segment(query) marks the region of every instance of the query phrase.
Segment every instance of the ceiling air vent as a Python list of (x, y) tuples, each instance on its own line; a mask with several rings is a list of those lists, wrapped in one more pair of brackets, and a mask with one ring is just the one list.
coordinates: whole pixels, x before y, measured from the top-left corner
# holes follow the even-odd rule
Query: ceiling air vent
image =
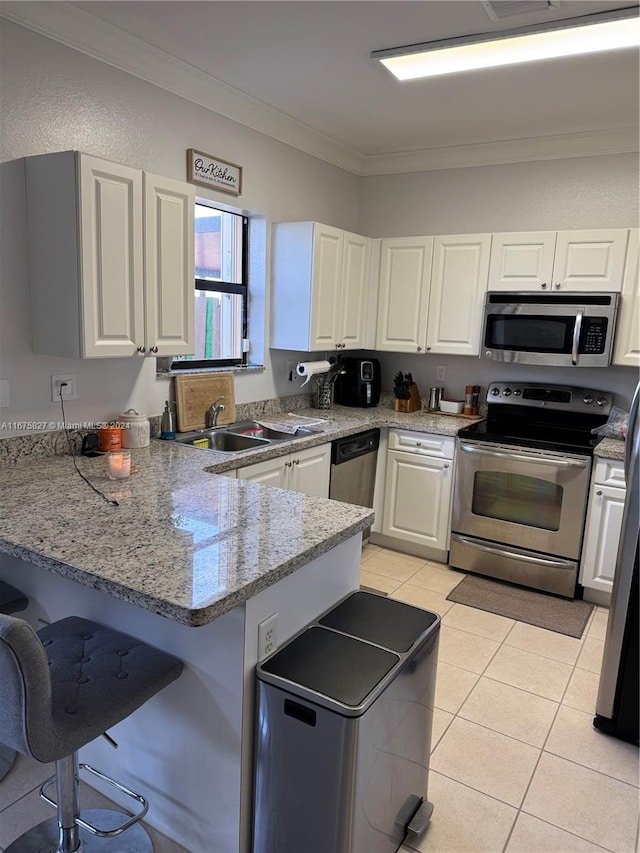
[(559, 7), (561, 0), (481, 0), (481, 4), (489, 18), (493, 21), (498, 21), (506, 17), (549, 11)]

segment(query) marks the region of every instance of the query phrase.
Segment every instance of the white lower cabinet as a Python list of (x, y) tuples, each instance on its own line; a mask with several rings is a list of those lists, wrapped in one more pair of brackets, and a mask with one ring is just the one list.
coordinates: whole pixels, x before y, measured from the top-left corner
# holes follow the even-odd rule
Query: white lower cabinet
[(623, 511), (626, 493), (623, 463), (599, 458), (595, 465), (590, 493), (581, 564), (580, 583), (586, 588), (609, 594), (612, 589), (617, 553), (621, 530)]
[(383, 535), (444, 552), (449, 549), (450, 522), (455, 442), (455, 438), (391, 429), (389, 435), (386, 475), (386, 483), (382, 530)]
[(241, 468), (237, 472), (237, 478), (302, 493), (311, 496), (328, 498), (329, 492), (331, 447), (329, 443), (319, 446), (290, 452), (289, 454)]

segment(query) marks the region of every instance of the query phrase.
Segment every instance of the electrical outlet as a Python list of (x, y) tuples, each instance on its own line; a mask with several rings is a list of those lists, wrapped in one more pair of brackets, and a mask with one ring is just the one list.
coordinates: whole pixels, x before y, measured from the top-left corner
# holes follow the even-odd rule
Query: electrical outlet
[(445, 365), (437, 365), (437, 374), (436, 379), (440, 382), (446, 382), (446, 374), (447, 370)]
[(258, 661), (261, 661), (276, 650), (278, 641), (277, 634), (277, 627), (278, 613), (276, 612), (258, 624)]
[(61, 395), (63, 400), (74, 400), (78, 399), (77, 386), (77, 379), (76, 375), (51, 375), (51, 396), (53, 402), (59, 402)]
[(287, 361), (287, 373), (288, 379), (291, 383), (294, 379), (295, 375), (295, 370), (296, 364), (292, 361)]

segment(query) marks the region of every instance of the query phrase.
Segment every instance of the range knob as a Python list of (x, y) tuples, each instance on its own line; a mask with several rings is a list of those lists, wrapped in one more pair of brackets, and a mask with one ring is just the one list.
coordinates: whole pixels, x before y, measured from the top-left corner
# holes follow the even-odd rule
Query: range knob
[(601, 397), (596, 400), (596, 405), (600, 407), (601, 407), (605, 406), (608, 402), (607, 398), (603, 397)]
[(520, 389), (514, 389), (513, 394), (517, 397), (521, 396), (522, 392)]
[(491, 392), (492, 396), (499, 396), (500, 392), (500, 391), (499, 387), (494, 387)]
[(592, 404), (594, 399), (592, 395), (588, 392), (583, 398), (582, 402), (586, 405), (590, 405)]
[(508, 387), (506, 387), (503, 392), (503, 395), (507, 397), (512, 395), (512, 390)]

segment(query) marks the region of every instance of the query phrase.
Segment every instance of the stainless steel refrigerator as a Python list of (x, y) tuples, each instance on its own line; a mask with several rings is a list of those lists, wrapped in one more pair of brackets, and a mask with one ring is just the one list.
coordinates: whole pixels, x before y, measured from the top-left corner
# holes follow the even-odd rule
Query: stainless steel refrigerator
[(638, 744), (639, 716), (639, 670), (638, 587), (640, 519), (640, 425), (639, 421), (640, 383), (633, 397), (629, 419), (625, 451), (626, 500), (623, 514), (622, 529), (617, 558), (596, 708), (595, 727), (618, 738)]

